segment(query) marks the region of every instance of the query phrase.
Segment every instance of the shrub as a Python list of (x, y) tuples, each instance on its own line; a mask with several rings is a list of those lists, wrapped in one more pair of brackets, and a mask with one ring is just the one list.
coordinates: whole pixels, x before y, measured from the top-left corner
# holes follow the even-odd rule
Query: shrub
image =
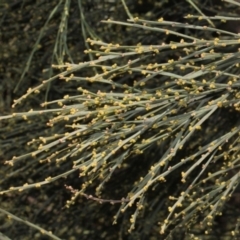
[[(13, 107), (37, 94), (44, 96), (44, 88), (53, 87), (54, 91), (60, 86), (62, 97), (45, 98), (41, 105), (43, 109), (30, 109), (0, 117), (4, 125), (2, 129), (4, 137), (1, 141), (3, 151), (13, 151), (14, 156), (5, 163), (1, 194), (7, 198), (24, 196), (30, 202), (42, 205), (54, 192), (57, 202), (66, 202), (65, 207), (71, 210), (71, 219), (68, 224), (65, 214), (63, 220), (67, 230), (62, 233), (59, 225), (55, 226), (53, 218), (49, 222), (54, 225), (50, 228), (60, 237), (77, 236), (74, 227), (78, 226), (74, 221), (75, 207), (84, 203), (87, 198), (86, 209), (77, 213), (83, 218), (95, 219), (89, 213), (96, 214), (97, 222), (91, 221), (91, 225), (80, 229), (81, 239), (93, 238), (95, 232), (85, 237), (86, 229), (100, 233), (102, 238), (112, 239), (108, 231), (113, 231), (114, 237), (133, 239), (158, 239), (160, 234), (162, 239), (173, 239), (180, 236), (185, 239), (197, 239), (196, 237), (229, 233), (231, 237), (239, 238), (238, 206), (239, 156), (239, 53), (238, 46), (240, 42), (238, 28), (221, 22), (240, 21), (237, 17), (239, 2), (227, 1), (211, 8), (215, 1), (187, 1), (182, 4), (177, 4), (173, 1), (153, 4), (150, 12), (145, 14), (144, 18), (133, 14), (127, 4), (122, 0), (129, 21), (122, 21), (107, 19), (102, 22), (105, 29), (120, 29), (121, 36), (107, 42), (92, 35), (86, 41), (88, 60), (84, 58), (78, 63), (72, 59), (65, 64), (64, 57), (59, 57), (51, 70), (55, 75), (31, 87), (13, 103)], [(113, 224), (120, 224), (121, 228), (108, 230), (110, 220), (104, 214), (117, 213), (113, 216)], [(15, 136), (22, 146), (27, 142), (27, 149), (13, 150), (12, 142)], [(232, 222), (225, 228), (221, 228), (221, 222), (230, 216)], [(81, 14), (81, 21), (83, 32), (88, 23)], [(55, 210), (42, 206), (45, 216)], [(55, 239), (60, 239), (49, 232), (44, 232)], [(173, 6), (173, 11), (168, 12), (169, 3)], [(105, 204), (113, 204), (109, 207), (106, 211)], [(10, 214), (4, 210), (0, 209), (1, 213)], [(36, 214), (29, 210), (30, 217)], [(66, 1), (65, 9), (71, 3)], [(156, 9), (164, 9), (160, 14)], [(97, 206), (103, 204), (99, 212)], [(36, 228), (31, 222), (26, 223)], [(99, 3), (100, 10), (104, 4)], [(42, 192), (38, 199), (38, 191)], [(15, 215), (9, 215), (17, 220)]]

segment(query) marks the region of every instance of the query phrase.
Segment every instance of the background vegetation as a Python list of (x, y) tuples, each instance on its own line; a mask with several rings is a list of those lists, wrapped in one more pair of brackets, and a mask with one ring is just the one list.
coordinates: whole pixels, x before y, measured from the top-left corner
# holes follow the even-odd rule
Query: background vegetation
[(86, 0), (26, 1), (3, 1), (0, 5), (1, 46), (0, 71), (0, 163), (0, 191), (1, 195), (0, 218), (0, 232), (5, 239), (64, 239), (184, 239), (239, 239), (239, 233), (239, 109), (239, 43), (239, 2), (230, 0), (224, 1), (174, 1)]

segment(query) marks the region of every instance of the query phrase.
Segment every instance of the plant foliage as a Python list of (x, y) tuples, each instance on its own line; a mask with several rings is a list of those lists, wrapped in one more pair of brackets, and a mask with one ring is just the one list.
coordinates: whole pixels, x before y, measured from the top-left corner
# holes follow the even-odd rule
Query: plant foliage
[[(239, 50), (240, 38), (237, 24), (240, 2), (227, 0), (217, 4), (215, 1), (183, 1), (180, 5), (174, 1), (148, 2), (149, 11), (143, 13), (140, 6), (134, 6), (126, 1), (105, 1), (114, 6), (112, 12), (122, 9), (119, 18), (110, 12), (108, 19), (102, 20), (101, 24), (88, 18), (84, 10), (91, 1), (77, 1), (82, 35), (82, 42), (86, 48), (84, 58), (81, 52), (75, 53), (76, 44), (74, 22), (78, 20), (71, 1), (52, 1), (51, 11), (41, 30), (35, 29), (39, 35), (30, 54), (16, 89), (22, 85), (21, 81), (27, 81), (26, 74), (35, 70), (29, 66), (39, 67), (33, 62), (43, 58), (36, 55), (40, 44), (45, 43), (46, 65), (49, 76), (40, 82), (41, 77), (28, 84), (26, 93), (14, 101), (13, 108), (26, 101), (26, 106), (20, 110), (0, 117), (2, 124), (1, 148), (4, 165), (0, 182), (2, 196), (9, 200), (16, 195), (19, 201), (22, 195), (29, 201), (42, 203), (46, 215), (54, 211), (49, 207), (44, 207), (44, 201), (51, 200), (51, 193), (60, 201), (64, 201), (67, 212), (77, 206), (85, 203), (89, 210), (82, 210), (80, 216), (90, 218), (89, 213), (95, 214), (99, 204), (110, 206), (106, 213), (112, 214), (113, 221), (103, 214), (98, 219), (96, 230), (100, 232), (102, 238), (112, 239), (104, 222), (108, 221), (121, 226), (114, 234), (115, 239), (159, 239), (159, 234), (162, 239), (174, 239), (180, 235), (184, 239), (196, 239), (200, 236), (216, 236), (224, 233), (232, 239), (239, 237), (239, 198), (238, 200), (240, 134), (239, 113), (240, 109)], [(25, 221), (27, 225), (39, 229), (50, 237), (57, 239), (71, 236), (60, 232), (59, 225), (52, 228), (56, 234), (49, 233), (30, 222)], [(103, 11), (106, 2), (87, 7), (96, 11)], [(41, 108), (29, 103), (27, 99), (41, 99)], [(223, 229), (220, 222), (227, 220), (230, 213), (232, 222)], [(1, 208), (0, 212), (18, 221), (23, 221)], [(53, 21), (52, 30), (56, 34), (51, 34), (51, 24), (54, 14), (58, 14), (61, 21)], [(80, 230), (81, 240), (87, 230)], [(50, 6), (40, 8), (44, 11), (49, 11)], [(18, 148), (14, 150), (13, 141), (17, 142)], [(71, 220), (68, 227), (74, 233)], [(134, 8), (139, 10), (138, 14), (134, 13)], [(58, 194), (55, 188), (61, 188)], [(89, 230), (96, 226), (87, 226)], [(95, 233), (88, 233), (92, 238)], [(30, 216), (35, 215), (29, 210)], [(37, 197), (38, 190), (41, 194)]]

